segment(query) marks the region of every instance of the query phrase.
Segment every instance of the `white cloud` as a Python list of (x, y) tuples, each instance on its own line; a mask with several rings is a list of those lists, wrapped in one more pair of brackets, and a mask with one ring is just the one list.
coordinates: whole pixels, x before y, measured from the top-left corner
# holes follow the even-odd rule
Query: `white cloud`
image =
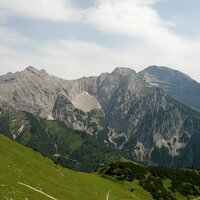
[(7, 73), (9, 70), (13, 72), (22, 70), (26, 67), (30, 65), (40, 68), (44, 68), (50, 73), (64, 78), (71, 79), (79, 78), (82, 76), (100, 75), (103, 72), (113, 71), (114, 67), (121, 66), (126, 66), (131, 63), (127, 52), (122, 53), (121, 50), (112, 50), (110, 49), (92, 42), (81, 41), (75, 40), (55, 40), (47, 42), (38, 42), (22, 36), (21, 34), (13, 30), (0, 27), (0, 58), (1, 62), (0, 71), (1, 74)]
[(20, 16), (28, 18), (39, 19), (49, 20), (60, 21), (69, 21), (67, 20), (73, 21), (79, 19), (81, 15), (81, 11), (74, 7), (71, 0), (12, 0), (1, 0), (0, 3), (0, 10), (2, 15), (7, 16), (13, 15)]
[(175, 26), (174, 22), (162, 20), (154, 8), (153, 10), (152, 4), (156, 3), (156, 0), (97, 0), (95, 7), (88, 12), (88, 22), (91, 23), (100, 30), (108, 33), (109, 34), (120, 34), (131, 37), (139, 42), (139, 45), (132, 42), (132, 48), (127, 50), (127, 54), (130, 55), (129, 59), (131, 59), (131, 51), (132, 53), (132, 63), (136, 65), (145, 66), (153, 64), (173, 66), (189, 74), (199, 80), (200, 80), (200, 76), (196, 72), (200, 72), (199, 66), (200, 62), (198, 58), (200, 55), (200, 44), (198, 39), (192, 41), (177, 35), (171, 30), (171, 26)]
[(136, 36), (149, 39), (153, 36), (158, 35), (157, 31), (164, 33), (167, 31), (167, 26), (172, 24), (171, 22), (165, 21), (159, 18), (157, 13), (149, 4), (155, 2), (150, 0), (145, 1), (143, 0), (97, 0), (94, 8), (93, 8), (88, 11), (88, 21), (94, 25), (101, 30), (112, 33), (118, 33), (132, 36)]
[(200, 52), (199, 43), (188, 43), (188, 52), (173, 52), (173, 50), (169, 56), (169, 51), (158, 49), (152, 49), (152, 47), (141, 43), (140, 45), (122, 49), (110, 49), (94, 43), (74, 40), (57, 40), (46, 42), (39, 42), (41, 43), (24, 38), (16, 33), (12, 32), (13, 38), (17, 38), (17, 40), (13, 40), (13, 46), (20, 45), (26, 46), (27, 45), (34, 47), (34, 53), (22, 49), (22, 50), (14, 48), (11, 43), (7, 44), (3, 43), (0, 48), (0, 55), (1, 65), (0, 70), (2, 74), (12, 71), (21, 70), (27, 66), (32, 65), (39, 68), (44, 68), (50, 73), (63, 78), (70, 79), (78, 78), (84, 76), (98, 75), (103, 72), (111, 72), (114, 68), (118, 66), (131, 67), (137, 71), (152, 64), (170, 66), (180, 70), (199, 80), (200, 68), (198, 67), (199, 53)]
[[(157, 1), (150, 0), (146, 1), (142, 0), (98, 0), (95, 8), (90, 10), (88, 13), (88, 21), (102, 31), (107, 32), (111, 34), (122, 34), (131, 37), (140, 42), (139, 51), (142, 47), (145, 53), (148, 48), (150, 50), (150, 54), (157, 56), (154, 52), (163, 53), (162, 57), (169, 53), (169, 55), (174, 54), (174, 55), (181, 54), (185, 49), (185, 45), (182, 39), (171, 32), (170, 29), (172, 22), (165, 21), (160, 18), (157, 13), (150, 5)], [(133, 42), (133, 48), (135, 48), (135, 44)]]
[[(153, 64), (173, 67), (186, 73), (200, 82), (200, 63), (199, 59), (200, 55), (200, 40), (196, 38), (192, 40), (178, 36), (170, 30), (173, 22), (166, 21), (160, 18), (158, 14), (152, 6), (157, 0), (98, 0), (94, 7), (90, 7), (86, 14), (84, 10), (80, 11), (73, 7), (73, 5), (66, 5), (71, 1), (57, 0), (22, 0), (8, 1), (0, 0), (0, 10), (5, 10), (7, 15), (19, 15), (39, 19), (62, 20), (71, 20), (71, 16), (75, 16), (72, 20), (76, 19), (80, 22), (95, 26), (100, 31), (102, 31), (110, 35), (115, 34), (124, 36), (128, 38), (132, 38), (126, 47), (112, 49), (96, 42), (80, 41), (76, 39), (56, 39), (52, 41), (48, 41), (38, 42), (17, 32), (11, 28), (6, 28), (6, 23), (0, 27), (0, 57), (1, 63), (0, 70), (1, 74), (5, 73), (9, 71), (21, 70), (28, 65), (39, 66), (39, 68), (44, 68), (50, 73), (67, 79), (78, 78), (82, 76), (97, 75), (103, 72), (112, 71), (115, 67), (120, 66), (131, 67), (137, 71), (145, 67)], [(45, 8), (41, 5), (49, 5)], [(68, 8), (71, 12), (66, 12)], [(57, 14), (53, 12), (57, 9)], [(84, 18), (79, 19), (80, 15)]]
[(151, 3), (155, 3), (155, 1), (149, 0), (150, 1), (138, 0), (97, 0), (96, 7), (88, 12), (88, 21), (102, 31), (112, 34), (121, 34), (126, 35), (133, 38), (139, 42), (141, 47), (145, 47), (144, 50), (152, 48), (150, 52), (157, 51), (163, 52), (163, 54), (170, 53), (170, 56), (174, 51), (175, 55), (178, 52), (184, 51), (185, 45), (181, 38), (180, 38), (171, 32), (170, 29), (172, 22), (165, 21), (160, 18), (157, 13), (149, 4)]
[(31, 65), (36, 67), (43, 68), (50, 73), (56, 76), (68, 79), (75, 79), (84, 76), (100, 75), (103, 72), (110, 72), (116, 67), (128, 61), (130, 61), (125, 52), (123, 55), (121, 51), (113, 51), (102, 46), (98, 45), (94, 43), (72, 40), (56, 40), (54, 41), (41, 43), (35, 46), (35, 53), (33, 54), (25, 51), (25, 52), (10, 48), (6, 47), (0, 47), (0, 54), (1, 64), (4, 68), (0, 70), (2, 74), (7, 73), (9, 68), (11, 72), (12, 71), (21, 70), (27, 66)]

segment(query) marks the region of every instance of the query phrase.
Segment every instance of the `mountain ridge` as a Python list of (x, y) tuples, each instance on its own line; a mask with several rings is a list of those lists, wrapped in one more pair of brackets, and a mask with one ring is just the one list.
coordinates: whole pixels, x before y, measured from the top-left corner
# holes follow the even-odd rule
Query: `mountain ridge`
[(199, 111), (200, 111), (200, 83), (197, 82), (187, 75), (177, 70), (171, 69), (167, 67), (153, 66), (151, 66), (138, 73), (140, 77), (141, 77), (149, 83), (158, 87), (159, 87), (165, 91), (168, 95), (177, 100), (190, 107)]
[[(200, 136), (198, 131), (200, 126), (200, 113), (196, 112), (167, 95), (163, 90), (148, 83), (133, 70), (128, 68), (116, 68), (112, 73), (104, 73), (97, 77), (86, 77), (76, 80), (68, 81), (52, 76), (41, 70), (40, 71), (30, 67), (25, 70), (12, 76), (17, 79), (1, 83), (2, 76), (0, 79), (0, 87), (2, 95), (0, 99), (0, 106), (5, 106), (20, 110), (24, 110), (44, 118), (62, 121), (71, 128), (86, 132), (107, 144), (127, 152), (128, 156), (141, 161), (172, 166), (189, 164), (199, 166), (200, 164), (197, 154), (193, 155), (187, 163), (184, 156), (185, 148), (189, 152), (199, 151), (194, 141), (200, 141)], [(90, 101), (94, 103), (90, 109), (85, 105), (81, 105), (81, 102)]]

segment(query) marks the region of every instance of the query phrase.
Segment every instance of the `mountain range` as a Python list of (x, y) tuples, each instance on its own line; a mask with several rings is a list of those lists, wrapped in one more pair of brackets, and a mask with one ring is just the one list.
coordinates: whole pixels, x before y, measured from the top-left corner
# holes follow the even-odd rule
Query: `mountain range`
[[(71, 130), (80, 132), (75, 136), (71, 133), (74, 143), (83, 141), (88, 145), (84, 145), (84, 150), (86, 153), (91, 145), (88, 141), (92, 141), (94, 147), (90, 152), (97, 148), (100, 156), (104, 156), (104, 152), (98, 147), (109, 148), (108, 153), (111, 152), (118, 155), (149, 164), (170, 166), (174, 167), (191, 166), (200, 167), (199, 145), (200, 143), (200, 127), (199, 98), (200, 94), (199, 89), (199, 84), (184, 74), (168, 68), (152, 66), (137, 74), (134, 70), (127, 68), (117, 68), (111, 73), (104, 73), (97, 77), (86, 77), (76, 80), (64, 80), (53, 76), (42, 70), (38, 70), (33, 67), (29, 67), (20, 72), (13, 73), (9, 73), (0, 77), (0, 105), (1, 109), (0, 116), (0, 122), (1, 132), (13, 139), (25, 145), (33, 147), (51, 157), (56, 155), (60, 158), (68, 156), (68, 158), (78, 161), (80, 161), (82, 149), (80, 148), (78, 153), (73, 156), (69, 149), (74, 147), (68, 140)], [(100, 159), (103, 164), (104, 159)], [(85, 133), (87, 137), (83, 137)]]

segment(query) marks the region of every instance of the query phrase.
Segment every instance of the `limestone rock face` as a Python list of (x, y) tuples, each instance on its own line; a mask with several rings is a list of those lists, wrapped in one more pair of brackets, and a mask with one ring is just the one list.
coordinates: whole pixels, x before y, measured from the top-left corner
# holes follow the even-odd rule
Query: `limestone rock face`
[[(189, 164), (193, 165), (200, 166), (200, 159), (197, 154), (192, 152), (199, 152), (198, 144), (200, 144), (200, 114), (168, 96), (166, 92), (156, 86), (158, 83), (155, 76), (147, 75), (148, 79), (140, 73), (140, 76), (133, 70), (126, 68), (117, 68), (111, 73), (104, 73), (97, 77), (86, 77), (76, 80), (68, 81), (49, 75), (43, 70), (38, 70), (32, 67), (29, 67), (22, 72), (10, 73), (0, 77), (0, 107), (10, 107), (17, 110), (25, 110), (41, 117), (51, 120), (59, 120), (64, 122), (71, 128), (84, 131), (98, 138), (103, 141), (108, 145), (113, 145), (119, 149), (125, 150), (130, 158), (151, 163), (169, 165), (173, 166)], [(185, 158), (190, 158), (187, 163)], [(191, 157), (186, 152), (190, 152)], [(20, 130), (23, 129), (23, 124)]]
[[(0, 103), (1, 107), (9, 107), (18, 110), (23, 110), (37, 115), (43, 118), (51, 120), (55, 119), (59, 119), (55, 113), (55, 107), (60, 96), (65, 97), (72, 107), (84, 112), (89, 111), (93, 109), (101, 109), (95, 96), (93, 94), (96, 92), (93, 88), (96, 82), (96, 78), (81, 79), (74, 81), (69, 81), (54, 77), (48, 74), (43, 70), (38, 70), (32, 67), (27, 67), (23, 72), (9, 73), (0, 77)], [(85, 127), (78, 124), (72, 124), (70, 120), (65, 123), (71, 127), (83, 130), (88, 129)], [(66, 111), (67, 112), (73, 111), (69, 106)], [(84, 102), (88, 104), (84, 106)], [(91, 94), (87, 93), (90, 92)]]
[(165, 91), (168, 95), (177, 100), (190, 107), (199, 111), (200, 111), (200, 83), (197, 82), (185, 74), (179, 71), (171, 69), (167, 67), (150, 66), (144, 70), (140, 72), (139, 71), (139, 76), (142, 76), (141, 77), (152, 85), (159, 87)]

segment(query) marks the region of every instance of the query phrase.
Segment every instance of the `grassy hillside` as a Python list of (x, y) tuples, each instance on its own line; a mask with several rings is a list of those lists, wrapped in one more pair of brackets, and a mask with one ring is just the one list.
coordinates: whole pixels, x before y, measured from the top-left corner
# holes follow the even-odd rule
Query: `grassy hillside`
[[(67, 200), (115, 200), (130, 199), (134, 200), (136, 194), (141, 199), (149, 200), (152, 199), (150, 194), (142, 189), (136, 184), (137, 189), (134, 193), (130, 191), (131, 187), (130, 184), (122, 184), (118, 181), (114, 181), (102, 178), (97, 175), (75, 172), (54, 164), (51, 160), (32, 150), (22, 146), (0, 135), (0, 158), (1, 162), (0, 169), (0, 199), (27, 200), (29, 199), (34, 200), (44, 200), (48, 199)], [(45, 196), (49, 194), (49, 197)]]
[(0, 109), (0, 132), (2, 133), (11, 139), (16, 141), (24, 145), (32, 148), (40, 152), (54, 160), (59, 163), (63, 165), (79, 171), (84, 171), (91, 172), (103, 164), (109, 164), (120, 159), (122, 154), (117, 150), (113, 147), (109, 147), (104, 143), (98, 140), (98, 139), (83, 132), (73, 130), (67, 127), (63, 122), (55, 121), (49, 121), (35, 116), (31, 114), (26, 112), (13, 110), (9, 109)]
[[(188, 193), (196, 191), (200, 193), (199, 171), (191, 169), (185, 169), (177, 172), (175, 177), (173, 169), (159, 168), (146, 168), (142, 166), (126, 162), (113, 164), (100, 170), (100, 176), (96, 174), (90, 174), (73, 171), (55, 164), (53, 161), (33, 150), (25, 147), (1, 135), (0, 136), (0, 158), (1, 162), (0, 169), (0, 199), (5, 200), (11, 199), (16, 200), (46, 200), (50, 199), (57, 200), (149, 200), (158, 199), (178, 199), (176, 200), (200, 199), (200, 195), (196, 194), (188, 195)], [(185, 191), (187, 194), (183, 194)]]

